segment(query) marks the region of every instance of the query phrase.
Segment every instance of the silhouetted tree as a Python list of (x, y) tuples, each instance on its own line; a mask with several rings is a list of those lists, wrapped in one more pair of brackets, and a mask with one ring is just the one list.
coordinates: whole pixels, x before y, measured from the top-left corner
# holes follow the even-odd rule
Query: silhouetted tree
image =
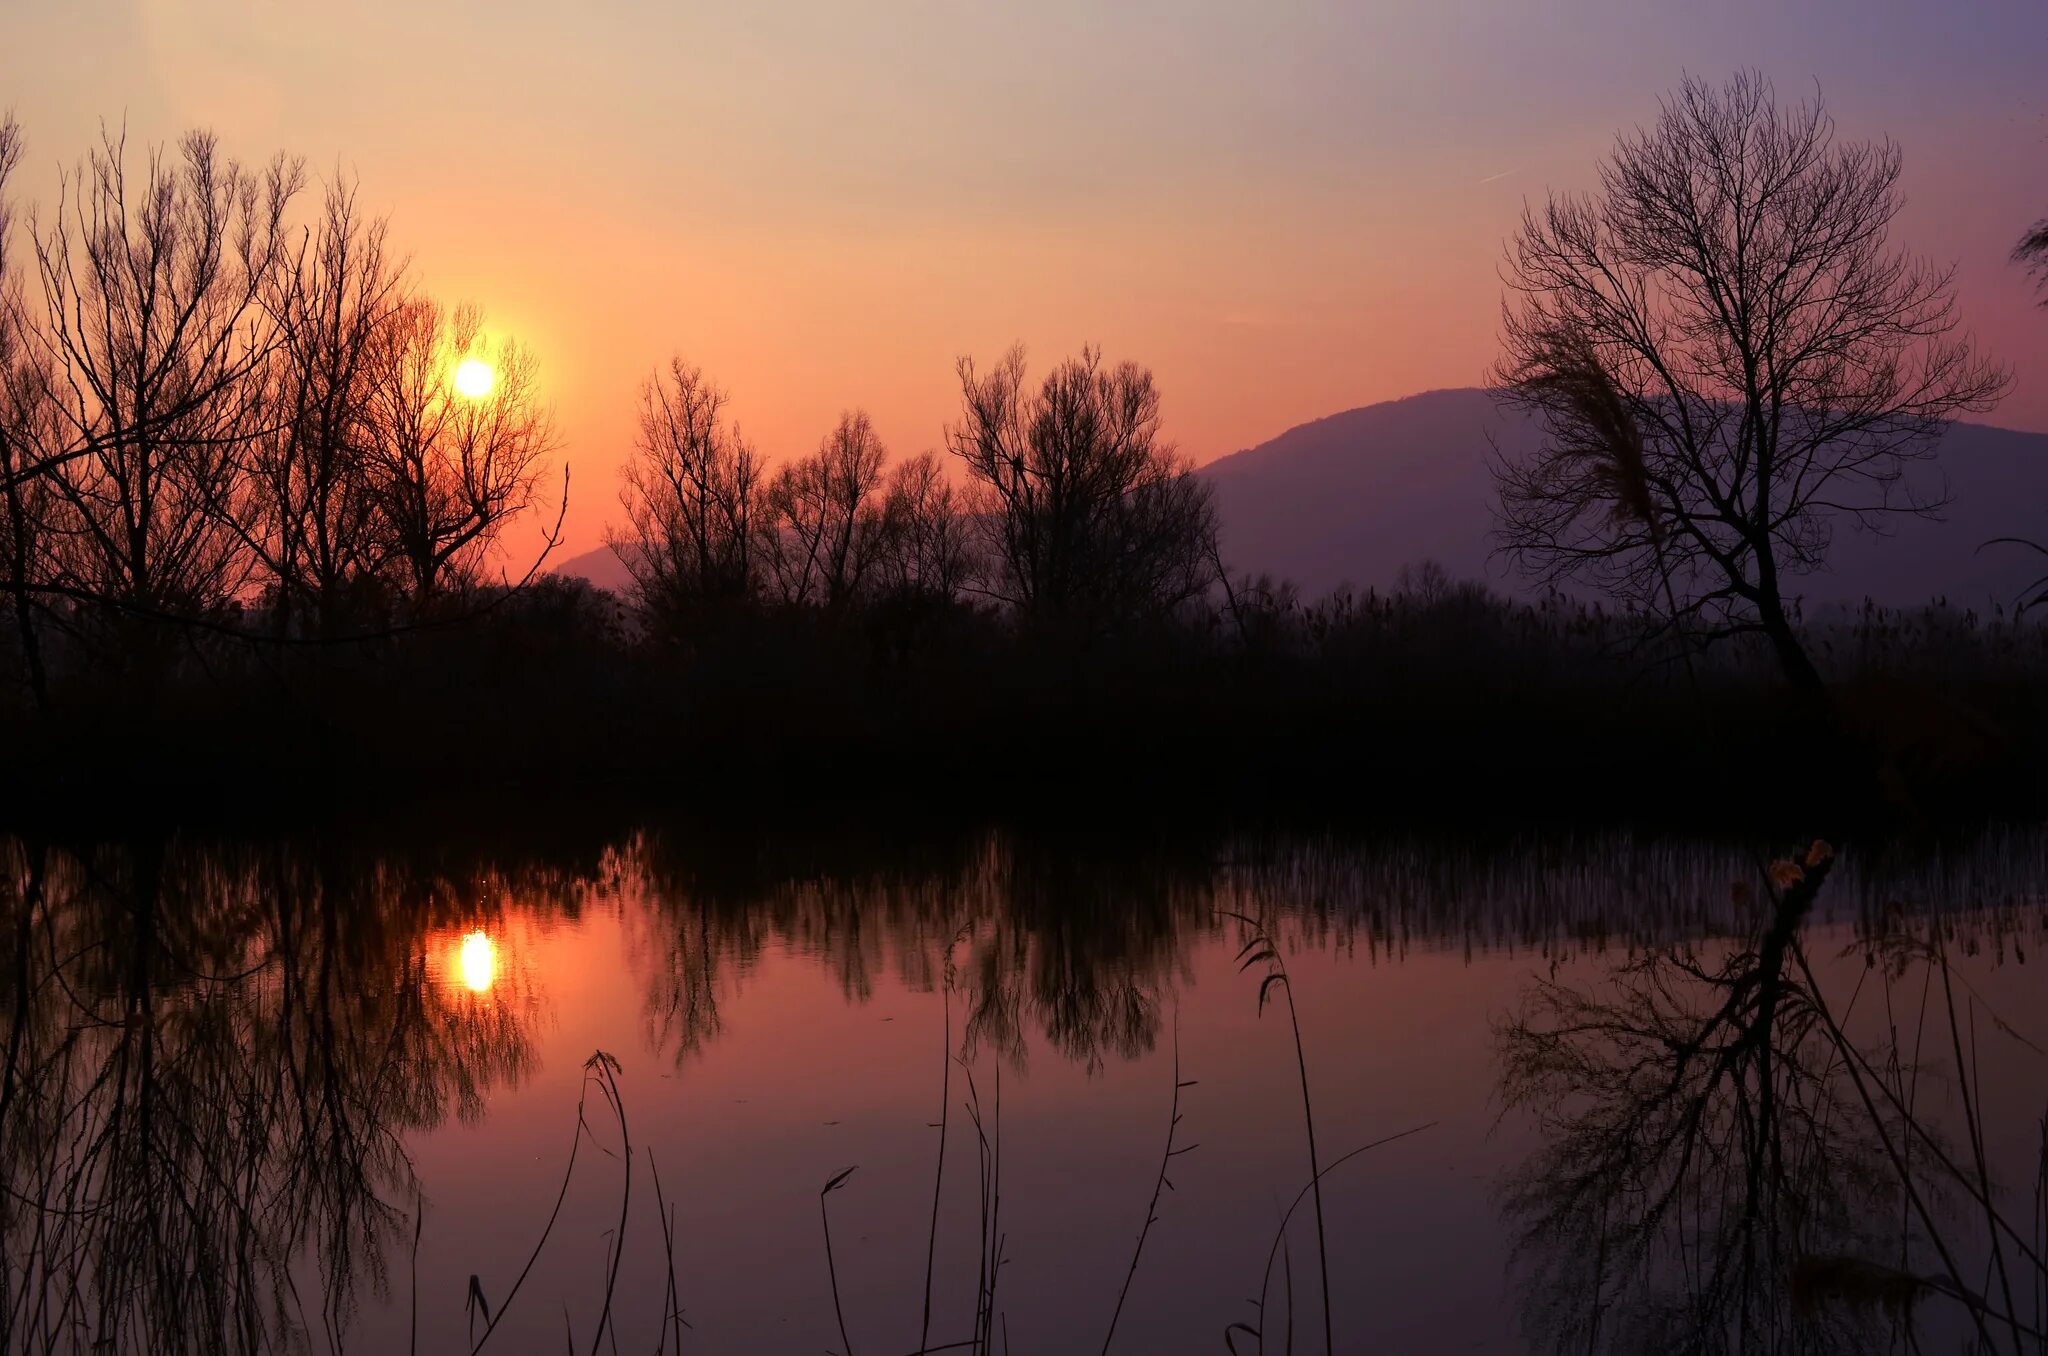
[(835, 612), (859, 596), (875, 572), (884, 539), (884, 505), (880, 494), (886, 453), (865, 411), (846, 412), (815, 455), (783, 467), (765, 491), (760, 547), (770, 575), (784, 603), (816, 605)]
[[(438, 595), (471, 583), (507, 523), (534, 504), (537, 484), (555, 444), (552, 418), (540, 403), (536, 366), (529, 352), (512, 340), (490, 343), (483, 335), (481, 314), (469, 305), (449, 310), (428, 298), (412, 297), (377, 331), (369, 405), (375, 433), (370, 485), (392, 561), (416, 610), (431, 605)], [(460, 364), (471, 357), (488, 363), (495, 375), (490, 390), (482, 395), (464, 395), (454, 381)]]
[(282, 271), (265, 302), (280, 339), (269, 377), (273, 412), (263, 435), (251, 444), (247, 467), (254, 491), (245, 535), (272, 582), (276, 625), (290, 632), (296, 614), (305, 611), (318, 634), (333, 635), (349, 605), (372, 584), (395, 540), (379, 520), (374, 469), (378, 430), (372, 398), (382, 332), (399, 312), (399, 271), (386, 256), (384, 220), (363, 221), (356, 212), (354, 184), (336, 181), (327, 191), (321, 219), (290, 268)]
[(754, 550), (763, 467), (756, 452), (724, 417), (726, 393), (678, 357), (643, 385), (641, 425), (634, 454), (622, 470), (621, 497), (629, 528), (607, 539), (632, 574), (636, 599), (644, 615), (658, 628), (673, 629), (707, 608), (747, 602), (758, 586)]
[[(52, 534), (58, 586), (80, 599), (142, 616), (186, 617), (218, 612), (242, 584), (247, 564), (229, 519), (244, 488), (237, 474), (242, 447), (262, 426), (259, 374), (278, 341), (261, 301), (289, 259), (285, 214), (302, 183), (302, 168), (280, 156), (256, 173), (221, 155), (210, 133), (186, 135), (174, 161), (153, 151), (139, 193), (131, 191), (124, 141), (110, 134), (65, 181), (65, 200), (52, 224), (31, 229), (42, 296), (34, 336), (51, 440), (28, 456), (27, 469), (49, 473), (62, 508)], [(136, 632), (124, 627), (134, 659)]]
[(974, 567), (970, 527), (958, 506), (958, 498), (936, 453), (927, 452), (892, 466), (886, 480), (883, 543), (878, 568), (884, 590), (896, 596), (951, 601), (958, 595)]
[(19, 125), (11, 115), (0, 116), (0, 584), (7, 588), (26, 681), (37, 703), (46, 700), (47, 684), (37, 627), (38, 598), (34, 587), (42, 581), (48, 514), (46, 479), (26, 469), (35, 449), (48, 443), (51, 435), (42, 422), (50, 407), (40, 394), (45, 384), (28, 346), (21, 290), (10, 260), (12, 213), (7, 184), (19, 161), (23, 143)]
[(1950, 273), (1888, 247), (1888, 231), (1900, 208), (1900, 151), (1889, 143), (1841, 143), (1821, 102), (1781, 107), (1763, 77), (1743, 73), (1718, 89), (1689, 79), (1650, 130), (1621, 136), (1592, 198), (1559, 195), (1526, 214), (1507, 255), (1504, 352), (1496, 377), (1510, 400), (1540, 417), (1550, 438), (1529, 460), (1497, 466), (1503, 544), (1545, 580), (1579, 575), (1705, 640), (1761, 632), (1794, 683), (1811, 691), (1821, 682), (1788, 613), (1784, 578), (1821, 565), (1837, 519), (1880, 530), (1891, 514), (1932, 512), (1941, 497), (1907, 481), (1911, 465), (1933, 457), (1950, 418), (1994, 405), (2008, 379), (1957, 333)]
[(1051, 371), (1035, 393), (1025, 390), (1025, 354), (1019, 346), (984, 375), (968, 357), (957, 365), (963, 393), (962, 421), (947, 430), (949, 448), (966, 466), (974, 482), (967, 506), (984, 539), (983, 589), (1036, 622), (1086, 631), (1172, 610), (1202, 593), (1210, 583), (1214, 517), (1209, 490), (1159, 437), (1159, 397), (1150, 371), (1128, 361), (1107, 370), (1092, 347)]

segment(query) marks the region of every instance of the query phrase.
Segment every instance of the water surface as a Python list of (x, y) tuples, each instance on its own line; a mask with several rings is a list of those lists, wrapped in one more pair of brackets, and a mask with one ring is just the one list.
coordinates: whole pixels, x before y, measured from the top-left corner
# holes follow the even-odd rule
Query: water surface
[[(1340, 1351), (1820, 1350), (2010, 1348), (2039, 1323), (2038, 1205), (2048, 1003), (2026, 967), (2042, 930), (2048, 839), (2000, 830), (1946, 850), (1829, 862), (1811, 910), (1783, 929), (1749, 845), (1586, 837), (1458, 842), (1259, 835), (1176, 841), (1000, 831), (892, 847), (890, 834), (747, 834), (699, 828), (477, 840), (423, 826), (412, 842), (317, 839), (6, 843), (5, 1275), (8, 1349), (468, 1351), (637, 1350), (902, 1352), (987, 1337), (997, 1351), (1100, 1350), (1113, 1319), (1118, 1350), (1286, 1350), (1320, 1350), (1324, 1320), (1313, 1200), (1276, 1228), (1310, 1178), (1303, 1068), (1321, 1165), (1379, 1140), (1321, 1183), (1330, 1321)], [(1979, 1180), (2013, 1228), (2002, 1235), (1970, 1195)]]

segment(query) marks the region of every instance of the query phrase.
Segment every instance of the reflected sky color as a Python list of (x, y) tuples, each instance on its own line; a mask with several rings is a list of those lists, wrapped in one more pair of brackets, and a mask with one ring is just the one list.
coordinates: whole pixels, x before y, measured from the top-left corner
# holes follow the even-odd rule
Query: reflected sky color
[(1686, 70), (1710, 77), (1759, 64), (1791, 98), (1820, 85), (1850, 136), (1894, 136), (1907, 153), (1907, 242), (1957, 267), (1964, 318), (2019, 374), (1996, 423), (2048, 430), (2048, 326), (2005, 257), (2023, 227), (2048, 210), (2048, 10), (2034, 0), (1980, 0), (1965, 7), (1827, 0), (1809, 4), (1330, 0), (1254, 5), (1227, 0), (853, 5), (817, 0), (726, 6), (622, 0), (587, 6), (476, 0), (313, 9), (243, 0), (84, 0), (72, 5), (12, 6), (0, 21), (0, 83), (30, 135), (24, 190), (49, 201), (56, 165), (80, 154), (101, 118), (126, 119), (137, 142), (208, 123), (248, 158), (289, 147), (319, 171), (352, 170), (436, 293), (482, 304), (496, 329), (531, 343), (543, 365), (576, 473), (567, 547), (591, 547), (614, 512), (615, 478), (642, 376), (676, 349), (730, 386), (738, 419), (773, 459), (808, 452), (845, 406), (865, 405), (895, 452), (934, 446), (955, 404), (952, 360), (1025, 340), (1044, 359), (1093, 341), (1157, 368), (1172, 436), (1202, 461), (1335, 411), (1428, 388), (1477, 384), (1494, 355), (1500, 248), (1526, 198), (1585, 184), (1617, 129), (1646, 120)]
[[(462, 1335), (458, 1298), (472, 1269), (496, 1280), (517, 1273), (550, 1201), (589, 1050), (619, 1057), (635, 1143), (650, 1147), (684, 1220), (675, 1255), (694, 1350), (799, 1352), (840, 1349), (817, 1237), (817, 1186), (849, 1163), (860, 1169), (832, 1202), (842, 1297), (856, 1346), (898, 1352), (917, 1348), (944, 1032), (960, 1041), (972, 999), (925, 986), (939, 932), (882, 935), (874, 919), (811, 925), (857, 899), (886, 915), (884, 883), (803, 882), (739, 927), (756, 941), (706, 976), (685, 959), (700, 928), (632, 885), (535, 942), (531, 964), (552, 977), (548, 1019), (536, 1030), (538, 1076), (494, 1095), (490, 1121), (417, 1139), (419, 1173), (434, 1189), (421, 1255), (422, 1334), (454, 1344)], [(1422, 1124), (1429, 1130), (1366, 1155), (1329, 1177), (1327, 1199), (1341, 1347), (1345, 1350), (1515, 1352), (1530, 1346), (1498, 1200), (1501, 1176), (1541, 1142), (1527, 1117), (1503, 1117), (1496, 1088), (1497, 1024), (1536, 977), (1587, 984), (1637, 950), (1620, 933), (1687, 931), (1727, 907), (1722, 875), (1643, 855), (1640, 869), (1687, 885), (1630, 919), (1612, 890), (1628, 869), (1559, 851), (1546, 877), (1524, 862), (1497, 876), (1423, 862), (1392, 875), (1414, 899), (1304, 863), (1296, 885), (1250, 895), (1289, 912), (1325, 902), (1359, 929), (1286, 931), (1322, 1135), (1345, 1148)], [(1210, 1350), (1225, 1324), (1247, 1316), (1278, 1211), (1302, 1184), (1298, 1091), (1284, 1013), (1260, 1013), (1233, 936), (1199, 927), (1168, 940), (1163, 975), (1141, 977), (1157, 1022), (1142, 1049), (1075, 1057), (1049, 1031), (1058, 1010), (1025, 1005), (1021, 1043), (1007, 1061), (979, 1048), (972, 1063), (985, 1106), (1002, 1077), (1009, 1327), (1019, 1350), (1092, 1350), (1114, 1301), (1159, 1151), (1177, 1039), (1191, 1154), (1180, 1161), (1118, 1331), (1119, 1350)], [(975, 1212), (971, 1130), (956, 1103), (938, 1263), (936, 1326), (950, 1339), (972, 1322)], [(2024, 1166), (2037, 1145), (2039, 1072), (2009, 1045), (1995, 1049), (1994, 1157)], [(2043, 1011), (2034, 979), (2005, 946), (1970, 930), (1968, 983), (2030, 1033)], [(664, 1259), (651, 1213), (635, 1218), (623, 1285), (642, 1298), (622, 1340), (646, 1338)], [(612, 1226), (622, 1179), (613, 1161), (571, 1183), (565, 1238), (597, 1237)], [(534, 1284), (588, 1316), (602, 1299), (590, 1248), (550, 1251)], [(1864, 987), (1851, 927), (1831, 923), (1812, 942), (1839, 999)], [(662, 1017), (693, 981), (717, 1012), (716, 1034), (693, 1043)], [(1319, 1342), (1307, 1277), (1309, 1232), (1300, 1232), (1294, 1257), (1301, 1344)], [(1924, 900), (1925, 885), (1845, 884), (1830, 916), (1856, 911), (1850, 893)], [(1978, 879), (1970, 898), (2000, 905), (2033, 893), (2031, 878)], [(397, 1312), (365, 1314), (362, 1337), (403, 1341)], [(560, 1337), (536, 1323), (510, 1349), (541, 1352)], [(1072, 970), (1018, 956), (1035, 985)], [(974, 983), (972, 941), (958, 946), (959, 984)], [(609, 1121), (592, 1112), (593, 1144), (617, 1145)], [(1104, 956), (1106, 981), (1127, 972)]]
[[(1211, 1350), (1257, 1291), (1277, 1218), (1307, 1175), (1293, 1039), (1285, 1011), (1260, 1007), (1230, 912), (1264, 917), (1286, 956), (1326, 1155), (1426, 1125), (1333, 1171), (1326, 1186), (1334, 1304), (1342, 1349), (1520, 1351), (1531, 1319), (1499, 1187), (1556, 1129), (1550, 1120), (1502, 1111), (1501, 1024), (1541, 982), (1594, 986), (1666, 942), (1714, 935), (1756, 911), (1741, 856), (1722, 846), (1620, 838), (1440, 844), (1251, 837), (1113, 854), (1087, 839), (984, 836), (871, 854), (839, 842), (651, 830), (490, 861), (447, 847), (386, 855), (184, 840), (158, 858), (107, 847), (93, 869), (49, 853), (32, 965), (61, 964), (65, 983), (37, 983), (21, 1034), (38, 1106), (63, 1107), (63, 1123), (16, 1117), (0, 1127), (14, 1182), (36, 1191), (0, 1215), (6, 1257), (92, 1258), (82, 1294), (101, 1284), (136, 1306), (123, 1349), (214, 1350), (199, 1323), (230, 1313), (240, 1258), (288, 1258), (305, 1307), (278, 1321), (337, 1334), (336, 1350), (409, 1350), (435, 1351), (469, 1349), (471, 1284), (509, 1321), (492, 1350), (559, 1351), (563, 1312), (587, 1346), (625, 1200), (620, 1349), (652, 1350), (671, 1252), (658, 1227), (654, 1183), (677, 1214), (673, 1265), (695, 1352), (843, 1350), (819, 1241), (818, 1187), (857, 1164), (831, 1203), (843, 1304), (861, 1350), (917, 1348), (941, 1109), (948, 1108), (932, 1337), (956, 1341), (974, 1316), (978, 1193), (970, 1096), (1002, 1136), (1003, 1302), (1014, 1350), (1092, 1349), (1109, 1318), (1157, 1167), (1177, 1066), (1186, 1141), (1118, 1329), (1118, 1350)], [(1941, 912), (1963, 1006), (1986, 1030), (1975, 1054), (1988, 1161), (2028, 1201), (2038, 1156), (2044, 997), (2025, 961), (2040, 948), (2044, 839), (1999, 833), (1887, 869), (1846, 854), (1807, 938), (1821, 986), (1864, 1040), (1913, 1027), (1923, 981), (1867, 961), (1862, 941)], [(1307, 1220), (1297, 1218), (1293, 1257), (1304, 1344), (1310, 1327)], [(25, 849), (0, 838), (0, 905), (15, 907)], [(1954, 1350), (1953, 1309), (1927, 1316), (1928, 1351)], [(179, 926), (155, 934), (139, 925), (157, 900), (178, 900)], [(177, 1115), (154, 1131), (123, 1112), (144, 1096)], [(106, 1182), (93, 1211), (73, 1209), (72, 1184)], [(616, 1078), (617, 1106), (592, 1081), (594, 1050)], [(1918, 1095), (1932, 1107), (1944, 1082), (1937, 1056)], [(147, 1147), (152, 1174), (108, 1176)], [(504, 1306), (555, 1217), (515, 1309)]]

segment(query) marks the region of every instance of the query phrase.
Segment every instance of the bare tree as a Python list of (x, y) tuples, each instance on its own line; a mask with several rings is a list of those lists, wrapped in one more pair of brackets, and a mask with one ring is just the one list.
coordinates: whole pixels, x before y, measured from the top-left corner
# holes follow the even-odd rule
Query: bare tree
[(892, 466), (886, 481), (882, 548), (877, 565), (882, 589), (897, 597), (951, 601), (960, 593), (975, 566), (969, 527), (937, 453), (927, 452)]
[(34, 701), (41, 706), (48, 697), (48, 665), (44, 657), (43, 631), (52, 607), (48, 589), (55, 576), (53, 523), (59, 518), (60, 506), (51, 475), (16, 475), (37, 448), (53, 442), (52, 411), (40, 370), (31, 357), (0, 353), (0, 480), (0, 581), (10, 596), (24, 677)]
[(757, 453), (725, 417), (726, 393), (678, 357), (643, 385), (641, 425), (634, 455), (623, 468), (620, 498), (628, 518), (628, 530), (608, 540), (632, 574), (639, 607), (658, 626), (674, 628), (705, 609), (743, 604), (752, 598), (758, 582), (754, 549), (763, 469)]
[(966, 505), (983, 538), (987, 567), (981, 587), (1036, 622), (1088, 631), (1179, 607), (1209, 587), (1215, 525), (1209, 490), (1159, 437), (1159, 397), (1149, 370), (1127, 361), (1107, 370), (1092, 347), (1048, 373), (1037, 392), (1026, 391), (1024, 351), (1018, 346), (984, 376), (969, 357), (958, 363), (964, 403), (961, 422), (947, 431), (949, 449), (964, 463), (974, 483)]
[(884, 538), (884, 507), (880, 492), (886, 453), (865, 411), (847, 411), (813, 456), (785, 466), (767, 486), (760, 550), (784, 603), (809, 604), (837, 612), (860, 595), (873, 576)]
[(1796, 635), (1785, 578), (1821, 567), (1838, 523), (1881, 531), (1893, 515), (1934, 513), (1942, 497), (1907, 473), (1936, 454), (1948, 420), (1993, 406), (2008, 378), (1957, 332), (1951, 274), (1888, 246), (1888, 231), (1900, 208), (1900, 151), (1890, 143), (1842, 143), (1820, 100), (1784, 108), (1762, 76), (1743, 73), (1718, 89), (1690, 79), (1665, 105), (1654, 128), (1621, 136), (1592, 198), (1557, 195), (1527, 213), (1507, 253), (1503, 356), (1496, 375), (1509, 400), (1541, 419), (1549, 441), (1529, 459), (1497, 465), (1503, 545), (1541, 579), (1583, 578), (1702, 640), (1761, 633), (1796, 686), (1817, 691), (1822, 681)]
[[(513, 340), (492, 343), (484, 336), (481, 312), (468, 305), (449, 310), (427, 297), (407, 298), (377, 331), (369, 404), (375, 433), (370, 486), (390, 556), (416, 613), (447, 593), (471, 585), (507, 523), (531, 507), (555, 439), (551, 414), (540, 404), (537, 367), (530, 353)], [(486, 364), (491, 382), (487, 391), (466, 393), (457, 386), (457, 374), (468, 360)]]
[(21, 291), (10, 261), (11, 207), (7, 184), (18, 164), (23, 144), (20, 127), (11, 114), (0, 115), (0, 573), (0, 582), (8, 590), (26, 681), (38, 705), (47, 699), (47, 681), (37, 626), (37, 585), (43, 581), (42, 556), (48, 545), (43, 527), (48, 518), (46, 478), (25, 475), (24, 467), (51, 435), (43, 422), (49, 407), (40, 394), (45, 384), (29, 350)]
[(289, 632), (302, 611), (319, 635), (332, 635), (381, 569), (392, 536), (379, 524), (373, 472), (377, 430), (372, 398), (382, 332), (399, 312), (400, 272), (386, 254), (384, 220), (365, 221), (356, 213), (354, 184), (338, 179), (327, 190), (321, 219), (288, 269), (282, 270), (264, 303), (281, 339), (269, 373), (272, 415), (263, 434), (250, 445), (246, 468), (254, 489), (244, 533), (274, 588), (273, 612), (278, 629)]
[(289, 257), (284, 216), (302, 181), (301, 166), (280, 156), (256, 173), (221, 155), (210, 133), (186, 135), (175, 162), (153, 150), (138, 194), (127, 176), (124, 140), (110, 134), (66, 180), (54, 224), (31, 226), (43, 304), (33, 334), (51, 440), (31, 453), (9, 479), (49, 473), (63, 506), (52, 544), (61, 569), (55, 585), (75, 597), (143, 616), (205, 615), (225, 605), (243, 582), (247, 562), (225, 513), (237, 496), (240, 449), (261, 426), (260, 373), (277, 338), (260, 301)]

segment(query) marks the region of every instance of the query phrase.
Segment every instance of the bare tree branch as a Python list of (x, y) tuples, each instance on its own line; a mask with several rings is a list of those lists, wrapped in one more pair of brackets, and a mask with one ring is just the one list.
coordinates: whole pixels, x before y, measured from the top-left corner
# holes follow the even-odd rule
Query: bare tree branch
[(1556, 196), (1526, 212), (1505, 261), (1504, 353), (1495, 374), (1509, 401), (1539, 417), (1549, 441), (1527, 460), (1497, 463), (1501, 544), (1542, 580), (1583, 579), (1648, 612), (1698, 617), (1697, 636), (1757, 631), (1769, 639), (1790, 679), (1814, 689), (1821, 680), (1793, 631), (1785, 579), (1821, 567), (1838, 524), (1881, 532), (1893, 517), (1938, 512), (1942, 492), (1908, 472), (1935, 457), (1949, 420), (1994, 406), (2010, 379), (1957, 331), (1951, 274), (1886, 245), (1899, 206), (1900, 152), (1890, 143), (1842, 143), (1820, 101), (1782, 107), (1761, 75), (1741, 74), (1719, 88), (1690, 80), (1664, 106), (1655, 127), (1621, 136), (1593, 197)]

